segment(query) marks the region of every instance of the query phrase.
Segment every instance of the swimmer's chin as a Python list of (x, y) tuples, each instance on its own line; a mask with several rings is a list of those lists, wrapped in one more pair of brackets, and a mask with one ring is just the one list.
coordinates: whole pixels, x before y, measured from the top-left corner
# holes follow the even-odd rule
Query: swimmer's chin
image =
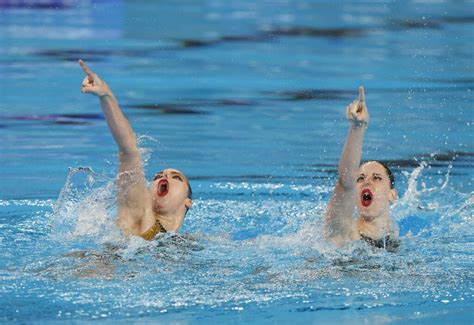
[(369, 207), (363, 207), (363, 206), (358, 208), (359, 216), (362, 219), (366, 222), (372, 222), (377, 219), (377, 216), (371, 213)]

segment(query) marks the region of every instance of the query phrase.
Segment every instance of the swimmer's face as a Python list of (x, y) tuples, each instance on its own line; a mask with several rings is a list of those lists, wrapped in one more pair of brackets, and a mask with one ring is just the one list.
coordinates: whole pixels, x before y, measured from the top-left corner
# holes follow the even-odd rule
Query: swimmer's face
[(173, 215), (178, 214), (184, 216), (186, 210), (190, 208), (192, 204), (192, 201), (189, 197), (189, 185), (188, 180), (185, 175), (178, 170), (174, 169), (165, 169), (156, 174), (150, 186), (150, 192), (152, 196), (153, 206), (154, 211), (162, 215)]
[(359, 175), (357, 179), (357, 198), (356, 198), (359, 214), (365, 218), (372, 219), (388, 214), (390, 203), (397, 199), (397, 191), (391, 188), (390, 179), (384, 167), (379, 162), (371, 161), (360, 166), (359, 171)]

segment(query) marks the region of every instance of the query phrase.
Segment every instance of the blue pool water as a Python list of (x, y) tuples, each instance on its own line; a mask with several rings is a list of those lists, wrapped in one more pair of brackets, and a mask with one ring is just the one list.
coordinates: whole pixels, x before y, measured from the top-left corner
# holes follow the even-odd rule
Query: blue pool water
[[(376, 1), (372, 2), (288, 1), (70, 1), (0, 1), (0, 111), (0, 212), (0, 322), (85, 322), (98, 319), (110, 323), (348, 323), (472, 323), (474, 249), (473, 200), (473, 73), (474, 5), (472, 1)], [(163, 235), (152, 242), (123, 238), (114, 225), (114, 178), (117, 166), (117, 151), (95, 98), (79, 93), (83, 74), (76, 61), (82, 57), (113, 89), (138, 136), (146, 160), (147, 177), (168, 166), (181, 169), (190, 177), (195, 199), (179, 236)], [(363, 159), (381, 159), (394, 168), (400, 199), (391, 209), (403, 238), (398, 254), (373, 249), (361, 242), (352, 242), (337, 250), (325, 242), (321, 234), (322, 215), (334, 185), (337, 162), (347, 130), (344, 107), (356, 97), (358, 85), (364, 85), (371, 119), (364, 143)]]

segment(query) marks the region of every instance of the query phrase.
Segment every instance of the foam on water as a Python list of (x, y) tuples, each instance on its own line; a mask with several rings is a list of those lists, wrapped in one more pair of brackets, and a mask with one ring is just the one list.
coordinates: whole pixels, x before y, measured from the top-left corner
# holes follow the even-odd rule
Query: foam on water
[[(170, 323), (380, 323), (426, 319), (432, 323), (472, 323), (473, 283), (473, 197), (472, 88), (472, 4), (458, 1), (415, 1), (412, 6), (400, 1), (342, 2), (337, 7), (326, 1), (188, 1), (175, 5), (168, 1), (67, 1), (0, 1), (2, 37), (0, 72), (4, 78), (0, 103), (0, 159), (2, 163), (0, 212), (0, 321), (34, 323), (91, 321)], [(115, 195), (116, 147), (94, 97), (80, 95), (79, 88), (83, 75), (76, 62), (80, 57), (111, 86), (135, 131), (159, 136), (160, 142), (148, 136), (139, 136), (140, 147), (154, 147), (141, 152), (150, 166), (173, 166), (189, 173), (195, 198), (180, 235), (162, 234), (152, 242), (124, 237), (115, 226)], [(347, 131), (343, 108), (352, 100), (361, 84), (366, 88), (371, 121), (364, 143), (364, 158), (381, 159), (394, 167), (400, 198), (390, 212), (401, 231), (401, 250), (392, 254), (355, 240), (337, 250), (322, 237), (322, 217), (332, 190), (339, 157)]]
[[(163, 234), (150, 243), (137, 237), (126, 238), (115, 228), (114, 178), (93, 172), (91, 168), (71, 168), (65, 184), (56, 202), (36, 200), (1, 200), (0, 205), (9, 208), (13, 214), (17, 208), (33, 207), (31, 216), (25, 216), (24, 222), (2, 224), (14, 240), (3, 238), (0, 244), (5, 254), (2, 293), (8, 295), (23, 290), (18, 299), (39, 295), (38, 290), (45, 290), (41, 295), (60, 304), (69, 315), (61, 314), (58, 318), (124, 317), (140, 310), (147, 316), (204, 308), (219, 310), (242, 310), (282, 303), (294, 305), (296, 311), (331, 310), (352, 308), (361, 310), (383, 306), (412, 306), (424, 302), (447, 304), (472, 301), (473, 291), (462, 284), (473, 277), (470, 268), (473, 251), (473, 194), (455, 192), (449, 185), (449, 168), (444, 183), (434, 187), (424, 185), (423, 172), (430, 166), (423, 164), (407, 175), (407, 189), (392, 210), (393, 217), (401, 225), (402, 247), (396, 254), (373, 248), (361, 241), (354, 241), (338, 249), (327, 243), (322, 235), (322, 218), (331, 189), (331, 184), (297, 187), (283, 184), (215, 183), (216, 187), (225, 187), (227, 191), (268, 191), (282, 187), (289, 192), (289, 199), (278, 198), (235, 200), (197, 199), (186, 221), (183, 235)], [(317, 201), (291, 199), (291, 195), (302, 191), (324, 193), (325, 200)], [(24, 250), (25, 256), (8, 255), (15, 250)], [(32, 283), (37, 285), (24, 287), (21, 283)]]

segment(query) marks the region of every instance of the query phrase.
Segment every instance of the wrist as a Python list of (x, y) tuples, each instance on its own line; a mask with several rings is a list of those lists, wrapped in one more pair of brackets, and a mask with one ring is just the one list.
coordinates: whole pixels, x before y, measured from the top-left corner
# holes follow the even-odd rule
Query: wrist
[(368, 123), (367, 121), (363, 121), (351, 120), (350, 123), (351, 127), (355, 129), (365, 129), (367, 127)]
[(113, 95), (110, 93), (106, 93), (104, 94), (100, 94), (99, 97), (102, 101), (102, 99), (113, 98)]
[(108, 89), (106, 89), (108, 90), (101, 94), (100, 93), (99, 98), (102, 100), (109, 99), (113, 99), (114, 97), (113, 93)]
[(101, 87), (103, 91), (98, 95), (101, 99), (104, 98), (113, 98), (113, 94), (111, 90), (105, 82), (101, 82), (103, 83), (102, 87)]

